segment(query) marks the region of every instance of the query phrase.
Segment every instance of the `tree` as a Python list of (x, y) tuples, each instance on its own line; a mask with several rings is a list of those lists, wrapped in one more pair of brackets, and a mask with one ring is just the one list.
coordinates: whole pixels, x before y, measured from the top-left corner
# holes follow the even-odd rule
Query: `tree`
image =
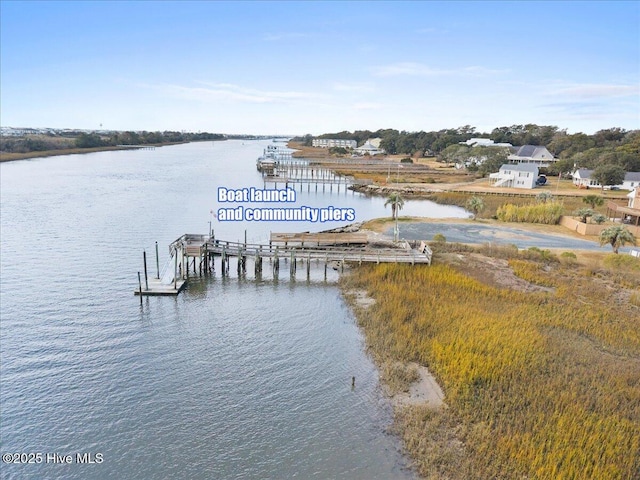
[(544, 191), (536, 195), (536, 201), (539, 203), (547, 203), (547, 201), (551, 201), (553, 200), (553, 196), (552, 192)]
[(603, 230), (600, 235), (600, 245), (611, 244), (614, 254), (618, 254), (619, 248), (627, 244), (636, 245), (636, 238), (627, 228), (621, 225), (614, 225)]
[(582, 223), (587, 223), (587, 218), (593, 216), (596, 212), (590, 208), (581, 208), (574, 212), (574, 215), (580, 217)]
[(626, 172), (622, 167), (615, 165), (607, 164), (609, 165), (600, 165), (593, 171), (592, 176), (602, 187), (607, 186), (618, 185), (623, 183)]
[(403, 209), (404, 203), (404, 199), (397, 193), (391, 193), (385, 202), (384, 206), (390, 205), (392, 213), (392, 218), (397, 219), (399, 210)]
[(77, 148), (90, 148), (102, 146), (103, 144), (102, 140), (98, 134), (92, 133), (85, 133), (83, 132), (76, 138), (75, 143)]
[(587, 195), (582, 198), (583, 203), (590, 205), (592, 209), (594, 209), (598, 206), (602, 206), (604, 203), (604, 198), (598, 195)]
[(391, 205), (392, 216), (395, 220), (394, 235), (394, 241), (397, 241), (399, 236), (398, 219), (398, 212), (403, 208), (404, 204), (404, 199), (397, 193), (391, 193), (385, 202), (384, 206)]
[(473, 219), (476, 220), (477, 216), (485, 207), (484, 201), (479, 196), (473, 196), (467, 201), (466, 205), (469, 210), (473, 212)]
[(469, 147), (465, 145), (453, 144), (446, 147), (438, 156), (438, 161), (444, 161), (448, 165), (451, 163), (464, 163), (469, 157)]
[(481, 149), (484, 159), (479, 166), (478, 172), (484, 176), (498, 171), (502, 165), (507, 163), (507, 159), (509, 152), (507, 148), (501, 147), (476, 147), (472, 150)]

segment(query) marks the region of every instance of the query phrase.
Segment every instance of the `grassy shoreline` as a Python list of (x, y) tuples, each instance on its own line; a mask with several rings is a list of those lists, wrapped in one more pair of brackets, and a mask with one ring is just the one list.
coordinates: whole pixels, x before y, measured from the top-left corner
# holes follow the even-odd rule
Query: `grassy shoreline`
[(132, 150), (143, 148), (156, 148), (180, 144), (185, 142), (169, 142), (171, 143), (152, 144), (137, 146), (108, 146), (88, 148), (74, 148), (62, 149), (39, 151), (35, 151), (23, 153), (14, 153), (0, 152), (0, 163), (15, 161), (58, 156), (84, 154), (107, 151)]
[(372, 356), (382, 370), (386, 364), (415, 362), (428, 367), (445, 391), (446, 408), (435, 409), (420, 405), (395, 408), (395, 428), (423, 478), (520, 478), (631, 479), (640, 471), (640, 309), (640, 262), (630, 257), (629, 265), (620, 267), (609, 263), (614, 254), (591, 255), (580, 260), (507, 250), (491, 256), (483, 249), (448, 247), (436, 251), (432, 268), (395, 265), (360, 266), (340, 282), (343, 290), (364, 290), (376, 302), (365, 309), (351, 304)]

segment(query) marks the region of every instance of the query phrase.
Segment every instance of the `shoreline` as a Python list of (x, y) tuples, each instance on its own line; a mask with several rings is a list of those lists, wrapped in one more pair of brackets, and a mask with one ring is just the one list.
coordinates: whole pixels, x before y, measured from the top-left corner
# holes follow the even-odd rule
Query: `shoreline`
[[(367, 265), (351, 271), (340, 280), (339, 287), (365, 338), (365, 348), (378, 369), (380, 386), (393, 411), (392, 433), (402, 441), (403, 451), (419, 478), (465, 479), (481, 470), (489, 476), (501, 472), (501, 459), (507, 472), (524, 475), (531, 472), (531, 459), (546, 437), (540, 430), (526, 430), (524, 420), (519, 420), (518, 397), (536, 407), (531, 411), (546, 423), (549, 403), (556, 410), (565, 403), (556, 383), (566, 381), (566, 371), (590, 380), (595, 390), (607, 389), (607, 380), (593, 381), (591, 369), (564, 360), (580, 350), (599, 370), (615, 360), (601, 351), (616, 351), (615, 362), (638, 362), (631, 345), (617, 344), (605, 335), (598, 334), (571, 313), (580, 308), (585, 316), (593, 310), (604, 311), (612, 308), (603, 296), (587, 308), (581, 303), (585, 292), (619, 290), (619, 294), (634, 306), (632, 280), (617, 280), (609, 274), (598, 273), (608, 252), (576, 251), (578, 258), (572, 262), (549, 263), (516, 254), (513, 261), (481, 250), (460, 251), (456, 253), (441, 253), (437, 265), (427, 268)], [(524, 323), (509, 314), (496, 314), (493, 304), (504, 295), (512, 295), (517, 300), (512, 308), (520, 304), (532, 310)], [(545, 368), (531, 370), (529, 360), (522, 364), (512, 358), (512, 345), (518, 345), (516, 352), (527, 351), (543, 365), (552, 361), (563, 374), (554, 374)], [(504, 362), (485, 374), (494, 378), (495, 384), (475, 384), (470, 372), (477, 376), (468, 359), (485, 367), (506, 354)], [(465, 282), (479, 282), (478, 291), (452, 301), (450, 305), (436, 305), (442, 293), (455, 297)], [(500, 437), (511, 428), (519, 435), (531, 435), (532, 441), (522, 448)], [(393, 222), (389, 219), (378, 219), (375, 230), (365, 223), (364, 227), (372, 236), (387, 238), (385, 226)], [(475, 332), (469, 336), (449, 324), (466, 323), (470, 311), (479, 316), (480, 324), (467, 323)], [(498, 404), (516, 405), (512, 425), (493, 406), (499, 393)], [(413, 219), (412, 222), (456, 223), (473, 225), (481, 222), (464, 219)], [(573, 332), (575, 321), (589, 330), (589, 349), (585, 350), (584, 339)], [(589, 392), (581, 392), (580, 381), (561, 387), (589, 401)], [(560, 442), (549, 454), (557, 458), (572, 450), (566, 442)], [(549, 303), (541, 298), (552, 299), (564, 313), (549, 309), (544, 315), (536, 312)], [(506, 423), (495, 430), (488, 429), (484, 414)], [(629, 323), (632, 306), (624, 307), (619, 303), (620, 321)], [(475, 350), (474, 338), (480, 335), (492, 351)], [(549, 383), (555, 386), (545, 393), (528, 386)], [(582, 414), (578, 407), (564, 421), (571, 423)], [(450, 286), (451, 277), (441, 277), (443, 271), (451, 271), (458, 279)], [(616, 439), (602, 432), (602, 442), (609, 443)], [(553, 316), (558, 327), (550, 328), (546, 319)], [(415, 287), (430, 283), (422, 296)], [(557, 236), (575, 238), (568, 229)], [(536, 335), (548, 340), (543, 350)], [(473, 386), (478, 397), (465, 397)], [(526, 446), (526, 461), (522, 463), (519, 456)], [(535, 270), (522, 270), (524, 264), (534, 266)], [(485, 412), (479, 418), (474, 413), (477, 409)], [(527, 225), (528, 230), (535, 230), (538, 225)], [(551, 461), (542, 468), (553, 468)], [(619, 468), (629, 468), (622, 461)], [(592, 273), (585, 277), (582, 269)], [(531, 331), (531, 322), (538, 325)], [(459, 352), (448, 352), (455, 347)]]
[[(167, 146), (180, 145), (186, 143), (196, 143), (194, 142), (168, 142), (170, 143), (152, 144), (147, 144), (131, 146), (126, 145), (114, 146), (108, 146), (85, 148), (75, 148), (55, 150), (36, 151), (21, 153), (14, 153), (0, 152), (0, 163), (51, 157), (73, 155), (78, 155), (109, 151), (134, 150), (159, 148)], [(198, 140), (199, 142), (218, 141), (225, 141), (223, 140)]]

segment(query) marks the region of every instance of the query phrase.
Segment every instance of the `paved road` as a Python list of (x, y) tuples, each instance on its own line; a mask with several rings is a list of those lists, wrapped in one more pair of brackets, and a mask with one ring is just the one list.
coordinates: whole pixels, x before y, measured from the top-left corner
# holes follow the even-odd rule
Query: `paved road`
[[(605, 252), (611, 252), (611, 246), (600, 246), (596, 241), (576, 239), (559, 235), (539, 233), (506, 226), (486, 225), (471, 223), (433, 223), (426, 222), (422, 223), (400, 223), (400, 237), (409, 240), (431, 240), (435, 234), (439, 233), (445, 236), (448, 242), (472, 243), (477, 244), (492, 243), (508, 245), (512, 244), (522, 249), (531, 247), (573, 250), (595, 250)], [(393, 229), (391, 228), (384, 233), (393, 237)], [(620, 251), (629, 251), (629, 248), (625, 248)]]

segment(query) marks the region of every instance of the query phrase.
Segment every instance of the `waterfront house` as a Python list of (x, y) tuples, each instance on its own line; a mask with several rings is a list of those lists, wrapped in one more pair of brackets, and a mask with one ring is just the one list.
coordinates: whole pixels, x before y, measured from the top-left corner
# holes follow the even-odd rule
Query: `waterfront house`
[(599, 183), (591, 178), (593, 170), (583, 169), (577, 169), (572, 175), (574, 185), (580, 188), (587, 188), (600, 187)]
[(505, 187), (529, 189), (535, 188), (539, 175), (539, 170), (537, 165), (529, 164), (503, 164), (500, 168), (499, 172), (490, 174), (490, 182), (493, 187)]
[[(585, 169), (577, 169), (572, 175), (574, 184), (580, 188), (600, 188), (602, 187), (596, 180), (592, 178), (593, 170)], [(640, 185), (640, 172), (627, 172), (625, 176), (622, 184), (612, 186), (612, 188), (632, 191), (633, 190)]]
[(351, 149), (355, 149), (358, 143), (354, 140), (340, 139), (312, 139), (312, 147), (327, 148), (333, 148), (335, 147)]
[(507, 158), (511, 163), (526, 164), (533, 164), (539, 167), (547, 167), (552, 163), (557, 161), (545, 146), (523, 145), (525, 146), (515, 147), (511, 147), (511, 153)]

